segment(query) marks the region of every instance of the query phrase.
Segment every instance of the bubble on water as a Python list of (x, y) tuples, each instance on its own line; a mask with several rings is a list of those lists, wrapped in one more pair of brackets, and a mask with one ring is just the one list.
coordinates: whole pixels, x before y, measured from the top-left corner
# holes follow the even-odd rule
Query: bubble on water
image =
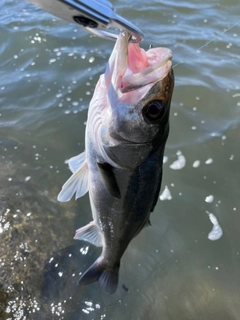
[(165, 186), (165, 188), (159, 198), (161, 198), (159, 199), (163, 201), (166, 200), (171, 200), (172, 198), (171, 192), (170, 191), (168, 187), (169, 186)]
[(51, 64), (57, 61), (55, 60), (57, 59), (50, 59), (49, 62), (49, 64)]
[(171, 169), (175, 170), (179, 170), (185, 167), (186, 163), (186, 159), (183, 155), (181, 151), (179, 151), (176, 153), (178, 157), (178, 160), (174, 161), (170, 166)]
[(192, 130), (196, 130), (198, 128), (196, 126), (192, 126), (191, 128)]
[(89, 63), (90, 63), (94, 62), (95, 58), (94, 57), (90, 57), (89, 59)]
[(72, 104), (74, 106), (78, 106), (79, 104), (79, 102), (75, 101), (73, 101)]
[(85, 301), (85, 304), (90, 307), (94, 304), (90, 301)]
[(231, 155), (229, 159), (229, 160), (233, 160), (234, 159), (234, 155)]
[(221, 226), (220, 226), (216, 217), (214, 214), (207, 212), (209, 218), (213, 225), (213, 227), (211, 231), (208, 235), (208, 239), (212, 241), (214, 241), (218, 240), (222, 237), (223, 233)]
[(80, 250), (80, 252), (84, 255), (86, 255), (88, 253), (89, 247), (90, 246), (85, 246), (87, 247), (82, 247)]
[(205, 198), (205, 202), (210, 203), (212, 203), (214, 200), (214, 196), (212, 195), (210, 195)]
[(83, 308), (82, 311), (87, 314), (91, 313), (87, 310)]
[(192, 166), (195, 168), (199, 167), (200, 166), (200, 162), (201, 161), (198, 160), (194, 161), (194, 162)]
[(210, 158), (206, 160), (205, 163), (206, 164), (210, 164), (214, 161), (212, 160), (214, 159)]

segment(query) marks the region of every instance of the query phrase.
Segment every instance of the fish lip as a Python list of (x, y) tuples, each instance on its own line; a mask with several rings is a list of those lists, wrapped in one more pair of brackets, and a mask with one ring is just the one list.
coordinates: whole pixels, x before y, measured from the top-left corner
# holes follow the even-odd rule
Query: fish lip
[(127, 63), (128, 57), (128, 48), (131, 36), (131, 34), (125, 31), (124, 31), (120, 33), (118, 37), (111, 55), (110, 56), (105, 74), (105, 79), (106, 87), (114, 89), (117, 93), (119, 87), (120, 87), (121, 80), (124, 76), (126, 72), (128, 61)]

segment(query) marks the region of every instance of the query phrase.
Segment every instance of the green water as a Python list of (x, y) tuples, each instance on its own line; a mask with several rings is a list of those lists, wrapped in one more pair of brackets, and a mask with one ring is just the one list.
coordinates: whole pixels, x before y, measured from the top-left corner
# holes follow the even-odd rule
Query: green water
[[(76, 26), (57, 19), (25, 1), (2, 0), (0, 16), (0, 179), (0, 319), (65, 319), (69, 320), (88, 319), (215, 320), (240, 320), (240, 219), (239, 174), (240, 152), (239, 145), (240, 123), (240, 4), (237, 0), (205, 1), (130, 1), (112, 1), (117, 12), (141, 28), (145, 35), (142, 47), (165, 46), (172, 49), (175, 78), (175, 89), (173, 97), (170, 121), (170, 134), (166, 149), (161, 197), (151, 218), (152, 227), (145, 228), (137, 238), (132, 241), (122, 260), (118, 292), (111, 296), (103, 294), (96, 283), (78, 290), (76, 283), (79, 276), (99, 255), (99, 249), (85, 243), (72, 240), (75, 230), (91, 220), (89, 200), (87, 195), (76, 202), (61, 204), (56, 201), (57, 194), (70, 173), (64, 161), (84, 151), (84, 135), (88, 104), (99, 76), (104, 70), (113, 46), (112, 42), (95, 38)], [(213, 241), (208, 238), (214, 224), (209, 219), (210, 212), (216, 218), (217, 240)], [(170, 193), (167, 200), (163, 193), (166, 185)]]

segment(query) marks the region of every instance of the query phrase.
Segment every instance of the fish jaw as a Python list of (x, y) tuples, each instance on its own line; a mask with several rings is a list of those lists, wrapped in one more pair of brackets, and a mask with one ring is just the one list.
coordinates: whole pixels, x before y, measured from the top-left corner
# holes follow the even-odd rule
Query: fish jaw
[(138, 44), (134, 43), (129, 43), (128, 52), (128, 69), (121, 82), (121, 87), (120, 89), (122, 93), (126, 93), (155, 82), (161, 80), (165, 78), (169, 72), (172, 66), (172, 62), (171, 61), (172, 57), (172, 53), (170, 49), (166, 48), (159, 48), (149, 49), (147, 52), (143, 49), (139, 48)]
[(140, 48), (138, 43), (133, 43), (129, 41), (131, 35), (125, 32), (119, 35), (112, 53), (109, 60), (105, 75), (105, 82), (108, 93), (109, 102), (112, 109), (118, 102), (124, 102), (134, 104), (141, 100), (155, 82), (159, 81), (165, 78), (170, 71), (172, 66), (172, 53), (170, 49), (161, 47), (157, 48), (152, 48), (146, 51), (142, 48)]

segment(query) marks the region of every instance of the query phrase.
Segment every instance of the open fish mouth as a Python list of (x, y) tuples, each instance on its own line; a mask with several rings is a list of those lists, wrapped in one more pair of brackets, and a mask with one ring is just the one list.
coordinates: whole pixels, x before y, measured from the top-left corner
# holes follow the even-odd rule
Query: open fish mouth
[(166, 48), (152, 48), (146, 51), (144, 49), (140, 48), (138, 44), (129, 42), (128, 45), (127, 59), (127, 63), (125, 73), (122, 78), (120, 84), (120, 92), (124, 93), (135, 90), (139, 88), (155, 82), (159, 81), (165, 78), (171, 69), (172, 65), (172, 53), (170, 49)]

